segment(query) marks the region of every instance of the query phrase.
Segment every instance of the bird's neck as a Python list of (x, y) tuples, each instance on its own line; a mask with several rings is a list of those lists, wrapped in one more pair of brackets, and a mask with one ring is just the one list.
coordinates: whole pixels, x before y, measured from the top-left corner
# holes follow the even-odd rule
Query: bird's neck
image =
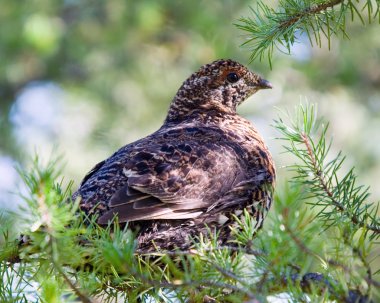
[(203, 127), (215, 127), (229, 131), (233, 132), (235, 128), (241, 128), (243, 133), (246, 131), (250, 131), (254, 128), (252, 124), (247, 120), (242, 117), (235, 112), (221, 112), (220, 110), (212, 109), (205, 110), (203, 109), (197, 109), (185, 114), (179, 115), (175, 111), (173, 115), (169, 113), (163, 125), (168, 126), (172, 125), (174, 127), (186, 127), (190, 126)]
[(202, 120), (203, 118), (214, 117), (221, 117), (230, 115), (235, 116), (236, 114), (236, 110), (226, 106), (218, 100), (211, 97), (206, 101), (206, 96), (199, 98), (192, 96), (192, 98), (187, 98), (183, 96), (176, 96), (173, 100), (171, 104), (165, 121), (166, 123), (173, 122), (179, 122), (185, 120), (193, 120), (191, 119)]

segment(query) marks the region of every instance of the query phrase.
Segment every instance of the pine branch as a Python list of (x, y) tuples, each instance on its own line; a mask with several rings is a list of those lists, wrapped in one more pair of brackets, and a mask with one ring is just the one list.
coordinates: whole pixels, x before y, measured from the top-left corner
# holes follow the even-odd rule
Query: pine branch
[(321, 35), (327, 37), (329, 50), (331, 45), (331, 37), (341, 32), (344, 37), (348, 37), (346, 30), (346, 15), (350, 14), (352, 22), (355, 16), (359, 18), (362, 24), (365, 24), (362, 11), (366, 9), (368, 16), (368, 23), (372, 23), (377, 16), (380, 24), (380, 1), (376, 0), (375, 8), (372, 0), (365, 0), (360, 10), (352, 0), (332, 0), (328, 1), (312, 0), (280, 0), (277, 9), (271, 8), (262, 1), (258, 1), (256, 7), (251, 9), (252, 17), (244, 17), (240, 19), (236, 26), (247, 33), (247, 41), (241, 45), (249, 48), (251, 52), (250, 60), (252, 61), (258, 58), (262, 60), (266, 54), (268, 58), (270, 66), (275, 46), (281, 51), (290, 54), (292, 45), (297, 41), (297, 37), (304, 33), (307, 35), (311, 45), (315, 44), (321, 47), (322, 43)]
[(337, 281), (334, 281), (322, 274), (318, 273), (307, 273), (303, 275), (294, 274), (289, 277), (284, 276), (282, 280), (270, 281), (273, 282), (273, 288), (271, 289), (273, 293), (280, 293), (285, 290), (290, 286), (299, 285), (305, 294), (311, 294), (317, 290), (321, 294), (327, 291), (331, 294), (330, 299), (334, 300), (338, 300), (338, 302), (355, 303), (353, 302), (370, 303), (375, 303), (369, 296), (361, 294), (358, 290), (349, 290), (346, 295), (342, 296), (338, 293), (337, 293), (335, 288)]
[[(307, 294), (312, 297), (350, 301), (349, 297), (366, 301), (379, 287), (368, 262), (368, 236), (375, 232), (366, 226), (378, 226), (373, 210), (362, 206), (367, 197), (356, 190), (353, 173), (339, 181), (335, 174), (343, 161), (337, 160), (325, 163), (329, 146), (326, 142), (326, 129), (322, 127), (315, 139), (312, 133), (319, 129), (312, 108), (301, 108), (292, 126), (278, 122), (287, 142), (286, 149), (295, 153), (302, 163), (293, 167), (297, 174), (295, 180), (303, 186), (281, 191), (275, 198), (275, 208), (270, 211), (264, 231), (253, 233), (254, 220), (247, 212), (243, 218), (236, 218), (236, 229), (232, 228), (232, 234), (236, 235), (236, 241), (220, 248), (216, 234), (210, 233), (207, 238), (201, 235), (195, 240), (193, 250), (149, 253), (136, 250), (136, 241), (134, 233), (126, 227), (122, 231), (117, 222), (105, 228), (97, 226), (95, 217), (90, 218), (77, 211), (77, 205), (68, 202), (70, 191), (54, 181), (59, 177), (52, 164), (42, 169), (39, 162), (30, 173), (23, 173), (30, 192), (24, 196), (30, 206), (30, 214), (23, 219), (27, 224), (24, 240), (20, 245), (8, 238), (0, 247), (0, 275), (9, 273), (1, 269), (11, 267), (25, 282), (39, 282), (41, 299), (48, 301), (53, 297), (48, 293), (53, 286), (56, 298), (66, 292), (78, 296), (82, 302), (91, 302), (92, 298), (101, 297), (102, 302), (113, 302), (118, 296), (132, 302), (137, 300), (148, 301), (154, 298), (162, 302), (169, 292), (180, 301), (190, 300), (194, 302), (211, 301), (220, 299), (224, 302), (238, 302), (248, 298), (257, 302), (265, 301), (266, 296), (287, 292), (296, 301), (305, 300)], [(329, 238), (319, 232), (323, 227), (332, 224), (343, 233), (327, 245)], [(317, 205), (324, 207), (317, 220), (304, 203), (305, 193), (309, 203), (316, 202), (309, 197), (319, 198)], [(0, 289), (7, 292), (4, 300), (20, 293), (22, 288), (14, 289), (13, 284), (5, 283)], [(323, 179), (333, 198), (344, 206), (344, 211), (336, 211), (337, 207), (321, 185), (319, 175)], [(353, 213), (362, 224), (354, 224), (348, 219)], [(358, 242), (353, 235), (360, 230), (364, 231)], [(361, 292), (365, 286), (365, 293), (353, 291), (360, 286)], [(349, 255), (340, 252), (341, 247), (347, 250)], [(27, 214), (23, 212), (17, 215), (22, 218)], [(7, 236), (6, 227), (0, 227)], [(20, 272), (16, 265), (20, 261)], [(323, 273), (312, 273), (317, 270)]]
[[(346, 266), (342, 263), (335, 260), (330, 259), (326, 259), (322, 256), (305, 245), (301, 239), (297, 237), (295, 231), (291, 229), (289, 225), (285, 222), (285, 232), (289, 234), (292, 239), (300, 249), (300, 250), (309, 255), (314, 256), (320, 260), (322, 260), (332, 266), (342, 268), (346, 274), (352, 274), (352, 270)], [(370, 267), (366, 259), (357, 249), (353, 248), (354, 254), (358, 256), (361, 261), (366, 268), (368, 276), (365, 279), (369, 286), (367, 296), (370, 291), (370, 288), (372, 285), (380, 289), (380, 283), (377, 281), (372, 279), (372, 275)], [(350, 243), (346, 243), (347, 246), (350, 246)], [(334, 296), (338, 295), (334, 292)]]
[[(326, 180), (324, 172), (316, 161), (316, 157), (315, 152), (312, 148), (312, 143), (310, 137), (304, 133), (300, 133), (300, 135), (306, 148), (311, 165), (316, 179), (318, 180), (320, 188), (322, 189), (329, 198), (332, 205), (336, 207), (337, 210), (347, 215), (350, 219), (353, 224), (357, 225), (362, 228), (366, 227), (365, 228), (372, 231), (376, 234), (380, 234), (380, 227), (379, 222), (375, 221), (373, 225), (365, 224), (365, 220), (363, 218), (359, 218), (355, 213), (351, 213), (344, 204), (344, 201), (339, 201), (333, 193), (332, 190), (333, 190)], [(331, 173), (336, 175), (336, 171)]]
[(311, 6), (306, 8), (306, 9), (300, 11), (300, 12), (293, 15), (290, 15), (288, 19), (286, 19), (279, 24), (279, 29), (286, 28), (296, 23), (302, 19), (303, 18), (308, 18), (312, 15), (318, 14), (326, 10), (344, 2), (344, 0), (334, 0), (330, 1), (325, 2), (327, 3), (322, 3), (315, 6)]
[(53, 237), (50, 237), (49, 241), (50, 247), (52, 254), (51, 262), (54, 268), (64, 280), (65, 282), (71, 289), (82, 303), (93, 303), (93, 301), (81, 292), (79, 288), (77, 288), (75, 284), (69, 278), (61, 267), (55, 259), (54, 261), (54, 255), (58, 254), (56, 253), (58, 252), (54, 252), (55, 248), (54, 239)]
[[(349, 221), (354, 228), (350, 228), (352, 233), (356, 232), (360, 227), (371, 232), (371, 238), (380, 238), (380, 219), (376, 217), (377, 209), (373, 204), (369, 204), (367, 200), (369, 195), (368, 188), (364, 188), (356, 185), (356, 177), (352, 169), (342, 178), (338, 178), (338, 173), (343, 163), (344, 159), (340, 153), (331, 162), (326, 162), (327, 155), (330, 148), (331, 144), (326, 142), (326, 133), (329, 125), (323, 126), (316, 120), (316, 111), (313, 105), (305, 108), (300, 105), (300, 110), (296, 113), (296, 118), (291, 122), (291, 126), (286, 125), (281, 118), (275, 121), (275, 126), (284, 137), (279, 138), (286, 141), (291, 145), (284, 148), (297, 157), (302, 163), (291, 166), (291, 170), (295, 171), (297, 175), (296, 179), (308, 189), (310, 197), (314, 197), (317, 201), (315, 205), (319, 205), (324, 208), (317, 215), (326, 222), (327, 226), (331, 226), (342, 220)], [(341, 216), (336, 215), (341, 212)]]

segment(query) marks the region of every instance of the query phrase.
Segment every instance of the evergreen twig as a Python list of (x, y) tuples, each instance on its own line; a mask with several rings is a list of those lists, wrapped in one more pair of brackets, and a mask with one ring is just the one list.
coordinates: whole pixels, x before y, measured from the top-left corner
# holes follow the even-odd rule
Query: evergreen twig
[[(275, 126), (284, 137), (279, 138), (286, 141), (290, 144), (284, 148), (295, 156), (301, 161), (301, 164), (292, 165), (290, 169), (297, 173), (296, 180), (305, 186), (308, 191), (309, 195), (317, 200), (314, 206), (319, 205), (324, 208), (317, 214), (326, 222), (327, 226), (331, 226), (342, 220), (350, 221), (352, 224), (351, 233), (355, 233), (359, 228), (363, 228), (371, 233), (371, 238), (380, 238), (380, 219), (376, 217), (377, 209), (373, 204), (369, 204), (367, 200), (369, 195), (368, 188), (364, 188), (356, 185), (356, 177), (352, 168), (343, 178), (339, 178), (338, 173), (342, 165), (345, 158), (339, 153), (332, 161), (326, 161), (329, 150), (332, 142), (326, 142), (326, 134), (328, 129), (328, 125), (322, 125), (316, 118), (316, 111), (315, 106), (300, 106), (295, 118), (291, 122), (291, 126), (286, 125), (281, 117), (275, 121)], [(337, 212), (342, 213), (342, 216), (336, 216)]]
[[(0, 276), (8, 276), (7, 266), (23, 281), (41, 283), (39, 294), (46, 301), (65, 292), (75, 295), (83, 302), (92, 302), (92, 298), (101, 298), (102, 302), (112, 302), (121, 297), (132, 302), (138, 300), (147, 301), (152, 298), (169, 301), (169, 295), (183, 302), (190, 298), (193, 302), (221, 299), (225, 302), (234, 302), (249, 298), (257, 302), (265, 301), (266, 296), (287, 292), (296, 301), (306, 301), (306, 296), (352, 302), (356, 300), (371, 302), (369, 298), (378, 291), (380, 285), (368, 259), (370, 245), (377, 236), (378, 220), (375, 215), (376, 209), (365, 205), (368, 195), (366, 190), (356, 186), (355, 177), (351, 170), (342, 180), (336, 176), (342, 165), (342, 157), (326, 163), (330, 145), (326, 139), (327, 128), (318, 123), (314, 107), (301, 107), (289, 126), (281, 118), (275, 123), (286, 142), (285, 149), (299, 157), (301, 163), (289, 167), (295, 172), (294, 187), (281, 190), (281, 195), (277, 195), (264, 230), (255, 235), (252, 229), (254, 219), (247, 213), (236, 221), (240, 234), (232, 228), (232, 233), (237, 235), (235, 242), (222, 247), (218, 246), (217, 235), (210, 234), (208, 238), (200, 236), (194, 243), (194, 249), (187, 251), (157, 252), (153, 253), (136, 251), (136, 241), (133, 233), (126, 228), (122, 231), (118, 223), (103, 229), (95, 224), (96, 219), (77, 212), (77, 205), (68, 203), (70, 190), (63, 190), (61, 184), (54, 182), (59, 176), (51, 163), (45, 169), (35, 160), (35, 168), (29, 173), (23, 172), (25, 181), (29, 188), (29, 194), (24, 195), (31, 208), (32, 218), (26, 219), (25, 241), (19, 246), (9, 238), (0, 247)], [(22, 302), (22, 286), (9, 279), (0, 288), (5, 294), (1, 299), (6, 302), (13, 296), (19, 296)], [(329, 227), (339, 234), (332, 240), (320, 231)], [(314, 213), (307, 209), (304, 199), (314, 207)], [(353, 236), (362, 230), (360, 240)], [(69, 274), (72, 270), (75, 282)], [(352, 221), (354, 214), (358, 223)], [(14, 262), (21, 262), (18, 268)], [(45, 282), (46, 277), (53, 278)], [(2, 227), (6, 236), (6, 228)]]
[[(269, 7), (265, 2), (260, 0), (255, 7), (251, 7), (252, 17), (241, 17), (238, 23), (235, 24), (238, 28), (247, 33), (247, 39), (242, 45), (249, 48), (251, 52), (250, 60), (252, 61), (258, 58), (262, 60), (266, 55), (271, 66), (274, 48), (278, 48), (281, 51), (290, 54), (292, 46), (302, 34), (306, 34), (311, 44), (315, 44), (321, 47), (322, 43), (322, 36), (326, 37), (329, 49), (331, 48), (331, 36), (341, 33), (343, 37), (348, 38), (346, 27), (347, 15), (350, 15), (352, 22), (357, 16), (363, 25), (365, 24), (363, 11), (367, 11), (368, 23), (372, 23), (377, 16), (380, 24), (380, 1), (366, 0), (361, 1), (343, 0), (332, 0), (328, 1), (318, 0), (280, 0), (276, 9)], [(361, 8), (358, 8), (359, 2), (361, 3)]]

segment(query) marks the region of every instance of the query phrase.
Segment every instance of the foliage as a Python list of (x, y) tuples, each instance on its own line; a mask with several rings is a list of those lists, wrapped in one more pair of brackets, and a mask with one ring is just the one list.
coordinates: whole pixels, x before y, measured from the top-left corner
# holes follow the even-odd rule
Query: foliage
[(294, 302), (304, 301), (308, 297), (315, 301), (331, 299), (346, 302), (353, 298), (365, 300), (379, 296), (380, 283), (373, 270), (371, 250), (379, 236), (379, 220), (374, 213), (375, 209), (363, 203), (367, 198), (367, 191), (355, 185), (355, 176), (351, 170), (343, 178), (339, 178), (343, 159), (339, 157), (327, 162), (329, 148), (326, 137), (327, 127), (317, 122), (315, 107), (311, 105), (304, 107), (300, 106), (295, 118), (287, 125), (281, 116), (274, 124), (286, 142), (285, 149), (301, 160), (289, 168), (295, 174), (290, 185), (284, 185), (275, 198), (275, 208), (270, 214), (264, 229), (255, 236), (252, 219), (247, 213), (244, 220), (235, 219), (243, 231), (236, 235), (236, 241), (224, 247), (218, 247), (215, 234), (197, 239), (191, 251), (182, 251), (147, 253), (141, 252), (137, 253), (134, 235), (128, 228), (120, 229), (117, 223), (101, 229), (95, 222), (96, 218), (88, 218), (77, 210), (77, 203), (66, 203), (70, 196), (70, 184), (65, 190), (57, 180), (56, 160), (43, 167), (36, 158), (35, 165), (29, 173), (22, 173), (29, 192), (24, 197), (30, 207), (29, 216), (22, 219), (27, 222), (22, 245), (7, 238), (1, 247), (0, 264), (2, 302), (23, 301), (24, 285), (37, 285), (38, 300), (45, 302), (58, 302), (63, 295), (75, 296), (83, 302), (91, 302), (97, 298), (104, 302), (115, 302), (119, 300), (133, 302), (138, 298), (147, 302), (154, 297), (157, 301), (173, 302), (174, 298), (184, 303), (189, 297), (194, 302), (202, 302), (207, 298), (225, 302), (240, 302), (248, 299), (263, 302), (268, 296), (286, 292)]
[[(92, 114), (98, 118), (96, 125), (89, 135), (81, 139), (87, 144), (101, 149), (120, 146), (120, 134), (108, 133), (104, 136), (103, 131), (114, 124), (122, 128), (147, 130), (148, 121), (160, 122), (170, 100), (183, 79), (191, 71), (212, 58), (230, 57), (235, 45), (229, 41), (233, 38), (231, 23), (224, 20), (233, 20), (237, 10), (247, 5), (250, 0), (241, 1), (199, 2), (152, 1), (148, 0), (132, 1), (128, 0), (86, 1), (33, 0), (29, 4), (11, 0), (3, 0), (0, 15), (1, 25), (0, 32), (0, 50), (1, 54), (0, 69), (0, 150), (1, 154), (8, 154), (20, 161), (25, 160), (30, 152), (26, 147), (27, 139), (20, 141), (11, 130), (18, 127), (17, 123), (12, 116), (19, 110), (17, 100), (22, 94), (29, 89), (47, 82), (52, 83), (63, 89), (68, 103), (75, 103), (77, 112), (84, 108), (83, 114), (89, 120), (94, 119)], [(62, 131), (57, 133), (48, 132), (49, 142), (56, 142)], [(122, 141), (135, 139), (139, 136), (130, 131), (124, 136)], [(58, 103), (58, 100), (50, 100), (49, 105)], [(73, 115), (66, 122), (67, 127)], [(150, 125), (150, 129), (155, 128), (157, 125)], [(65, 115), (61, 109), (60, 116)]]
[[(192, 1), (113, 0), (105, 1), (84, 1), (32, 0), (31, 4), (8, 0), (3, 0), (0, 15), (2, 26), (0, 30), (0, 52), (4, 60), (0, 60), (0, 143), (0, 171), (5, 161), (10, 171), (15, 162), (27, 165), (31, 154), (36, 150), (47, 159), (54, 144), (66, 158), (65, 177), (79, 182), (85, 171), (126, 143), (131, 142), (155, 130), (164, 118), (169, 102), (184, 79), (201, 65), (217, 58), (232, 58), (246, 65), (250, 50), (239, 48), (245, 33), (231, 24), (241, 16), (249, 17), (248, 5), (255, 7), (255, 2), (250, 0)], [(364, 182), (372, 185), (375, 196), (380, 196), (380, 191), (373, 186), (380, 169), (380, 154), (377, 148), (379, 122), (378, 91), (379, 84), (378, 61), (380, 50), (377, 23), (364, 27), (358, 22), (347, 22), (347, 30), (352, 36), (352, 41), (332, 39), (332, 50), (311, 48), (303, 35), (292, 49), (293, 56), (274, 55), (273, 63), (276, 68), (270, 71), (266, 64), (253, 63), (248, 67), (273, 83), (274, 90), (259, 93), (238, 109), (243, 115), (252, 119), (261, 130), (272, 135), (267, 122), (273, 119), (272, 105), (293, 106), (299, 94), (306, 95), (314, 102), (320, 99), (319, 110), (332, 124), (336, 137), (336, 147), (350, 149), (350, 157), (363, 160), (356, 163), (357, 172), (365, 177)], [(7, 191), (15, 192), (14, 185), (3, 181), (0, 187), (0, 205), (13, 205), (16, 201), (6, 195)], [(49, 94), (51, 86), (60, 92), (58, 96)], [(341, 107), (348, 118), (340, 122)], [(272, 0), (264, 3), (273, 7), (279, 2)], [(347, 135), (348, 127), (360, 135)], [(298, 55), (299, 47), (306, 52), (304, 58)], [(277, 155), (275, 144), (271, 149), (276, 159)], [(349, 123), (355, 117), (355, 124)], [(15, 184), (19, 180), (15, 174)]]
[(283, 51), (291, 52), (291, 46), (296, 42), (298, 37), (304, 33), (306, 33), (311, 44), (315, 44), (320, 47), (322, 46), (323, 36), (327, 39), (329, 49), (330, 49), (332, 36), (342, 34), (343, 37), (348, 38), (346, 30), (346, 19), (350, 17), (353, 22), (357, 17), (364, 26), (366, 17), (369, 23), (377, 20), (380, 24), (380, 1), (367, 0), (363, 1), (339, 0), (280, 0), (276, 9), (271, 8), (262, 1), (258, 1), (255, 8), (251, 8), (252, 18), (241, 18), (237, 26), (248, 33), (248, 40), (243, 44), (251, 49), (251, 62), (257, 58), (262, 59), (266, 55), (270, 63), (275, 47)]
[[(327, 141), (326, 136), (329, 124), (320, 126), (315, 118), (316, 113), (313, 105), (306, 109), (301, 105), (295, 119), (290, 127), (285, 124), (282, 119), (275, 121), (276, 128), (283, 134), (283, 138), (289, 142), (289, 146), (285, 146), (286, 150), (296, 156), (302, 164), (297, 164), (290, 167), (292, 170), (296, 171), (297, 175), (296, 181), (309, 188), (309, 197), (317, 199), (314, 206), (320, 206), (323, 210), (318, 214), (328, 227), (338, 224), (337, 220), (343, 221), (349, 228), (343, 231), (342, 236), (350, 238), (362, 227), (364, 233), (370, 233), (370, 239), (377, 240), (380, 236), (380, 223), (376, 216), (378, 212), (377, 208), (367, 202), (369, 196), (368, 189), (361, 186), (356, 185), (356, 178), (353, 168), (340, 179), (338, 175), (340, 169), (345, 159), (340, 152), (336, 157), (331, 160), (327, 160), (328, 153), (332, 143)], [(320, 130), (320, 137), (318, 141), (313, 140), (311, 133)], [(337, 218), (336, 213), (342, 213)]]
[[(333, 156), (326, 126), (317, 119), (315, 106), (298, 106), (294, 119), (289, 113), (290, 122), (284, 122), (284, 113), (277, 119), (274, 126), (280, 133), (287, 152), (299, 161), (287, 169), (292, 173), (290, 182), (280, 181), (274, 203), (263, 229), (254, 235), (250, 216), (237, 222), (244, 231), (236, 235), (236, 241), (225, 247), (217, 247), (215, 234), (195, 240), (192, 251), (137, 253), (134, 234), (127, 228), (121, 230), (117, 224), (104, 229), (96, 225), (95, 218), (88, 218), (77, 210), (77, 202), (69, 203), (71, 187), (60, 180), (59, 161), (51, 161), (44, 167), (37, 157), (30, 171), (19, 170), (28, 191), (20, 195), (29, 206), (16, 214), (2, 213), (0, 220), (0, 302), (67, 302), (77, 298), (83, 302), (151, 301), (164, 302), (214, 302), (266, 301), (269, 297), (285, 293), (292, 302), (312, 301), (367, 302), (379, 300), (379, 231), (378, 204), (370, 204), (368, 188), (357, 185), (354, 169), (346, 169), (347, 162), (341, 154)], [(1, 150), (18, 158), (20, 151), (9, 128), (11, 113), (17, 111), (16, 96), (33, 81), (48, 79), (90, 101), (83, 114), (86, 119), (98, 114), (89, 109), (96, 107), (107, 113), (90, 135), (80, 139), (81, 146), (86, 145), (90, 137), (98, 146), (118, 146), (120, 142), (108, 140), (113, 136), (124, 143), (125, 137), (118, 133), (103, 135), (102, 130), (114, 127), (129, 129), (143, 127), (148, 120), (157, 120), (157, 110), (167, 106), (167, 101), (173, 93), (167, 86), (172, 83), (177, 87), (178, 61), (184, 66), (183, 75), (211, 58), (232, 56), (231, 32), (227, 32), (231, 15), (224, 6), (240, 7), (225, 0), (220, 6), (210, 2), (201, 7), (192, 2), (180, 5), (167, 1), (156, 3), (146, 0), (126, 4), (122, 1), (66, 2), (61, 6), (58, 1), (36, 1), (25, 7), (11, 1), (2, 6), (1, 48), (7, 60), (0, 64), (5, 73), (0, 75), (0, 116)], [(260, 1), (253, 10), (253, 18), (241, 18), (238, 28), (250, 34), (245, 45), (252, 50), (251, 59), (268, 57), (271, 63), (275, 46), (287, 53), (304, 32), (311, 43), (321, 47), (325, 36), (329, 46), (337, 34), (347, 37), (347, 19), (359, 19), (362, 23), (380, 20), (379, 1), (308, 1), (280, 0), (277, 10)], [(361, 45), (356, 51), (356, 62), (344, 47), (339, 54), (339, 68), (325, 60), (298, 66), (315, 88), (323, 89), (340, 82), (358, 91), (360, 102), (371, 101), (363, 94), (378, 88), (377, 67), (370, 59), (364, 65)], [(15, 242), (14, 229), (23, 222), (23, 238)], [(374, 58), (378, 58), (375, 40), (373, 45)], [(125, 118), (125, 112), (135, 112), (139, 113)], [(147, 98), (154, 101), (147, 107)], [(357, 38), (367, 42), (365, 35)], [(171, 72), (170, 67), (176, 66), (176, 72)], [(201, 38), (197, 31), (205, 33)]]

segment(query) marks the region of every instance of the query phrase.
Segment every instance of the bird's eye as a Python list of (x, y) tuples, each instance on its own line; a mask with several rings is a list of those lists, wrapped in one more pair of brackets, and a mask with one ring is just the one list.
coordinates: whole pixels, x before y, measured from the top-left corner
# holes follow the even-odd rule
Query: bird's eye
[(227, 76), (227, 80), (231, 83), (234, 83), (238, 81), (239, 80), (239, 76), (236, 73), (232, 72), (233, 73), (229, 73)]

